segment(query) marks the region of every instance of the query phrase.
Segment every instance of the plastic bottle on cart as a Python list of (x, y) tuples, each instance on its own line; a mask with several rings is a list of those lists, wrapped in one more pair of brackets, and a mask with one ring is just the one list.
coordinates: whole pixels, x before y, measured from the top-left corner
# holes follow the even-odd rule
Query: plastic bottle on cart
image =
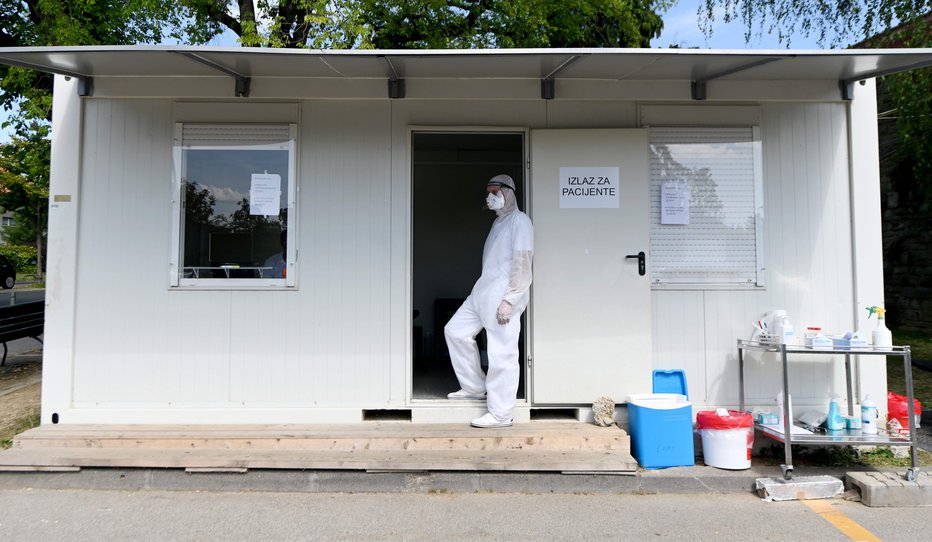
[(838, 402), (838, 396), (833, 394), (830, 401), (826, 424), (827, 429), (834, 431), (845, 429), (845, 422), (841, 415)]
[(878, 413), (877, 406), (868, 393), (861, 403), (861, 419), (862, 421), (861, 430), (863, 434), (878, 434)]
[(782, 344), (792, 345), (796, 344), (796, 338), (794, 329), (789, 317), (784, 315), (776, 317), (775, 333), (778, 337), (778, 341)]
[(876, 327), (872, 333), (872, 343), (874, 347), (888, 348), (893, 346), (891, 331), (885, 326), (885, 314), (886, 310), (879, 307), (873, 306), (868, 308), (869, 316), (873, 314), (877, 314), (878, 322)]

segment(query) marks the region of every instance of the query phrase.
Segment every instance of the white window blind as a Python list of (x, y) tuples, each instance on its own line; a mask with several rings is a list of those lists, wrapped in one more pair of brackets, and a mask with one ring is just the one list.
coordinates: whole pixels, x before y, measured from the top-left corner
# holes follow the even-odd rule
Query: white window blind
[[(763, 285), (761, 240), (762, 214), (760, 144), (754, 127), (728, 128), (691, 127), (652, 127), (650, 131), (651, 249), (651, 278), (654, 285), (677, 284), (741, 286)], [(675, 193), (685, 189), (679, 201), (687, 204), (676, 209), (673, 200), (666, 199), (666, 215), (661, 195)]]
[(272, 125), (226, 124), (192, 124), (184, 123), (183, 128), (183, 145), (186, 149), (190, 147), (207, 148), (241, 147), (246, 146), (251, 148), (280, 147), (286, 148), (291, 138), (290, 129), (288, 124)]

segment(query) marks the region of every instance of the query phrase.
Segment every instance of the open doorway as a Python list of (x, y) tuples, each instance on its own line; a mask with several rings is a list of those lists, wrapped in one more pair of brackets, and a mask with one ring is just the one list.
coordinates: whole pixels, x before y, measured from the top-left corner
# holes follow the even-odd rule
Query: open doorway
[[(459, 389), (444, 338), (443, 327), (469, 294), (480, 274), (483, 245), (496, 215), (485, 207), (486, 181), (496, 174), (509, 174), (516, 183), (519, 210), (526, 211), (525, 132), (433, 131), (414, 131), (412, 137), (413, 245), (413, 353), (412, 400), (445, 400), (448, 393)], [(525, 350), (526, 316), (522, 315), (519, 360), (521, 371), (518, 392), (519, 401), (526, 397), (526, 357)], [(484, 331), (477, 336), (483, 368), (487, 366)]]

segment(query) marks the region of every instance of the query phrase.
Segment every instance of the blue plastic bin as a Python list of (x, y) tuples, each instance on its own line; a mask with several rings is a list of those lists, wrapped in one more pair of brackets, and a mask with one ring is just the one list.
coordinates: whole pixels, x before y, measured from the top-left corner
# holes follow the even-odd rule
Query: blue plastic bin
[(640, 394), (629, 396), (627, 403), (633, 454), (642, 468), (654, 469), (678, 466), (693, 466), (695, 461), (692, 408), (685, 395), (657, 393), (655, 394)]

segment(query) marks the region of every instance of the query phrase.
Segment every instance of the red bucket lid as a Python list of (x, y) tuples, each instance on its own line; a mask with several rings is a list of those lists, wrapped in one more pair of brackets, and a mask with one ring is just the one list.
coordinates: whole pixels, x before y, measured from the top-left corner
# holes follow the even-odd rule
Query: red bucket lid
[(697, 424), (699, 429), (732, 429), (753, 427), (753, 419), (750, 413), (733, 410), (728, 410), (727, 416), (720, 416), (714, 411), (701, 411), (697, 413)]

